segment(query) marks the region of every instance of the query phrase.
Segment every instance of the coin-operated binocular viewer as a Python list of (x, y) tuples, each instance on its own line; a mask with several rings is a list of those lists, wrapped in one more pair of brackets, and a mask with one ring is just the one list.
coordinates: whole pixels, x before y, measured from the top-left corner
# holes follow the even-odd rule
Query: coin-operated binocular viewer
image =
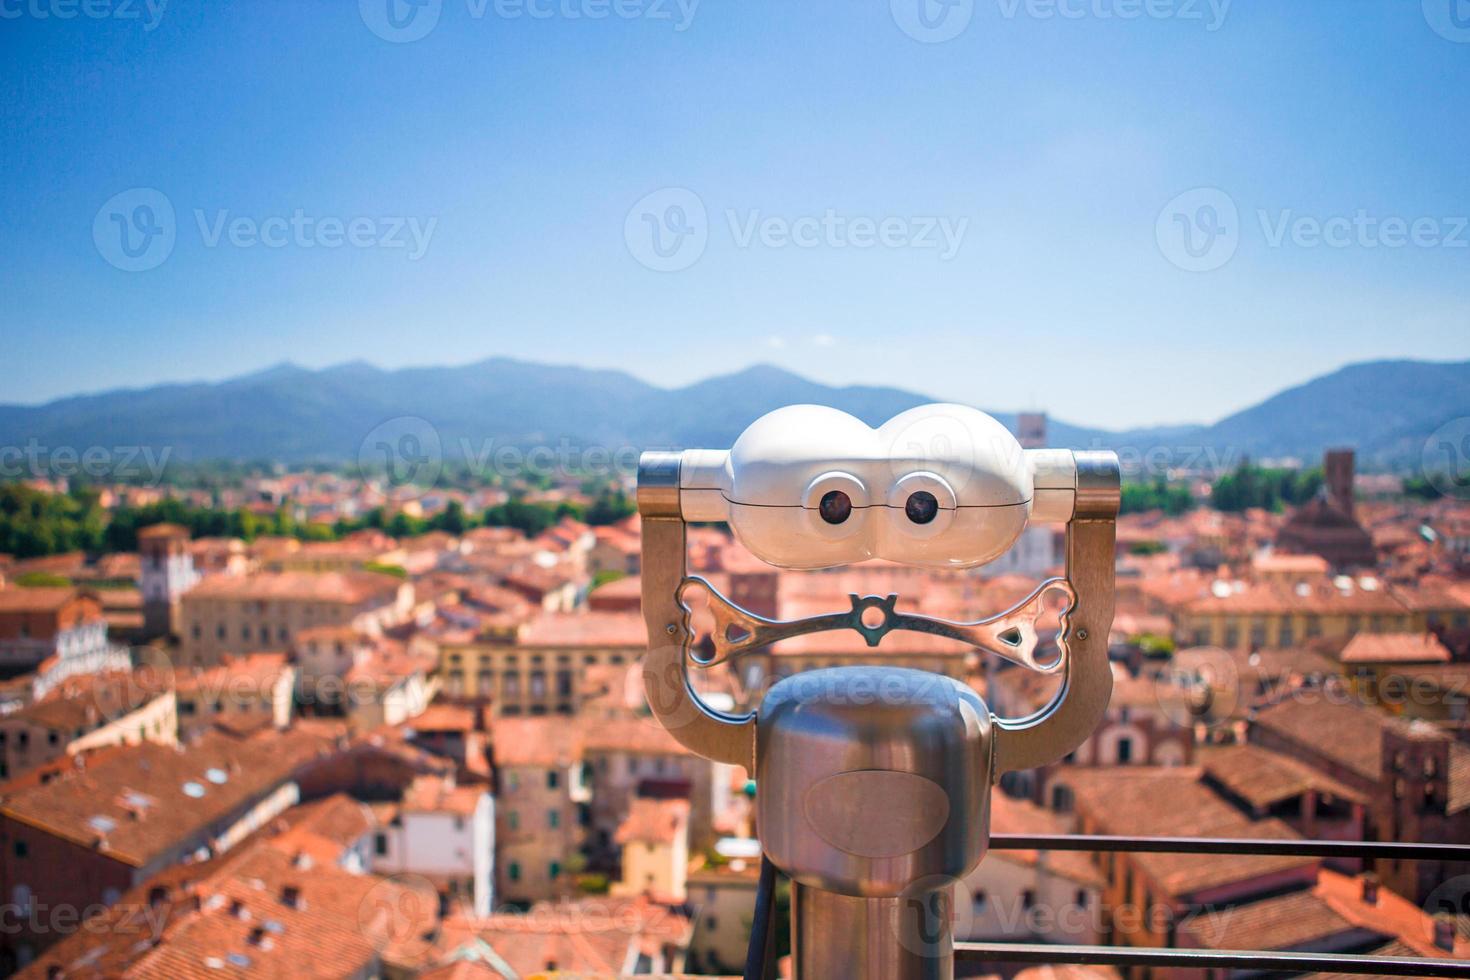
[[(1058, 761), (1082, 744), (1102, 718), (1112, 687), (1106, 647), (1114, 608), (1114, 542), (1121, 487), (1114, 453), (1023, 449), (1007, 429), (981, 411), (957, 405), (930, 405), (907, 411), (875, 430), (841, 411), (806, 405), (779, 409), (754, 422), (729, 449), (643, 454), (639, 471), (643, 606), (650, 638), (644, 685), (652, 711), (673, 736), (699, 756), (744, 767), (757, 779), (757, 827), (767, 859), (793, 880), (793, 958), (797, 980), (899, 980), (953, 976), (949, 886), (976, 867), (988, 847), (990, 787), (1001, 774)], [(1042, 582), (1027, 600), (985, 620), (957, 623), (895, 610), (896, 596), (850, 596), (850, 608), (802, 620), (776, 622), (740, 608), (687, 572), (685, 537), (690, 522), (726, 522), (754, 556), (781, 568), (818, 569), (876, 558), (913, 566), (964, 570), (1004, 555), (1031, 522), (1066, 525), (1065, 577)], [(954, 638), (1037, 671), (1062, 675), (1052, 703), (1026, 718), (997, 718), (970, 687), (940, 674), (882, 666), (840, 667), (797, 674), (774, 683), (757, 709), (741, 716), (713, 710), (689, 686), (689, 664), (707, 665), (796, 635), (853, 629), (875, 648), (889, 632), (907, 630)], [(696, 584), (710, 593), (713, 655), (695, 653), (685, 592)], [(1062, 596), (1055, 658), (1038, 659), (1038, 625), (1051, 592)]]

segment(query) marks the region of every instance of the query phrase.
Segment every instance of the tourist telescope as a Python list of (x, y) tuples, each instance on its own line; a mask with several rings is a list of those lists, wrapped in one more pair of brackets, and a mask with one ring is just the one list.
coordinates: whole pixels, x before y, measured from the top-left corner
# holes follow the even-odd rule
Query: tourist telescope
[[(792, 955), (797, 980), (902, 980), (953, 976), (950, 886), (976, 866), (988, 847), (990, 786), (1002, 774), (1058, 761), (1082, 744), (1102, 718), (1112, 689), (1107, 646), (1114, 606), (1114, 542), (1121, 487), (1115, 454), (1024, 448), (996, 419), (969, 407), (940, 404), (911, 409), (875, 429), (836, 409), (805, 405), (782, 408), (755, 421), (729, 449), (644, 453), (639, 467), (643, 608), (650, 639), (644, 684), (653, 714), (684, 746), (709, 759), (742, 766), (756, 779), (757, 830), (765, 857), (747, 978), (765, 970), (772, 870), (792, 879)], [(776, 567), (816, 569), (875, 559), (931, 568), (970, 569), (1007, 553), (1030, 523), (1066, 527), (1065, 575), (1045, 582), (1017, 606), (973, 622), (954, 622), (897, 611), (897, 596), (850, 596), (850, 608), (795, 621), (773, 621), (736, 606), (687, 570), (685, 537), (690, 522), (726, 522), (752, 554)], [(774, 683), (755, 710), (736, 715), (709, 708), (689, 684), (689, 667), (725, 660), (804, 633), (852, 629), (878, 650), (888, 632), (907, 630), (948, 637), (1061, 679), (1053, 702), (1026, 718), (997, 718), (969, 686), (937, 674), (895, 667), (855, 666), (808, 671)], [(707, 649), (695, 651), (686, 590), (707, 589), (714, 626)], [(1056, 605), (1061, 609), (1054, 656), (1040, 657), (1038, 623)]]

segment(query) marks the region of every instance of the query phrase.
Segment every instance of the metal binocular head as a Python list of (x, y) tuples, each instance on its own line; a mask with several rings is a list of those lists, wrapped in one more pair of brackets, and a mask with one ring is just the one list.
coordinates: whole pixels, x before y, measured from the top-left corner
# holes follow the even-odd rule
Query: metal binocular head
[[(655, 717), (684, 745), (706, 758), (743, 766), (757, 778), (757, 829), (767, 855), (800, 885), (861, 899), (894, 896), (929, 876), (963, 876), (981, 859), (988, 840), (988, 788), (1000, 773), (1058, 761), (1084, 741), (1102, 717), (1112, 688), (1106, 647), (1113, 613), (1115, 519), (1119, 504), (1119, 469), (1114, 453), (1023, 449), (1006, 428), (981, 411), (958, 405), (928, 405), (903, 413), (876, 429), (845, 413), (817, 406), (788, 406), (756, 420), (729, 449), (643, 454), (637, 495), (643, 530), (643, 607), (650, 638), (644, 685)], [(991, 561), (1012, 547), (1029, 523), (1066, 527), (1065, 576), (1043, 582), (1026, 601), (986, 618), (960, 624), (896, 610), (894, 596), (850, 596), (850, 608), (797, 621), (770, 620), (735, 605), (687, 571), (685, 529), (690, 522), (725, 522), (753, 555), (779, 568), (822, 568), (877, 558), (919, 567), (968, 568)], [(907, 630), (945, 636), (995, 653), (1028, 669), (1063, 675), (1053, 702), (1026, 719), (996, 718), (970, 686), (946, 676), (895, 667), (853, 666), (806, 672), (778, 681), (754, 710), (739, 715), (715, 711), (688, 684), (693, 633), (684, 593), (695, 582), (709, 590), (715, 655), (697, 663), (738, 656), (786, 638), (824, 630), (855, 629), (875, 648), (891, 632)], [(1037, 628), (1048, 592), (1064, 596), (1055, 661), (1037, 660)]]

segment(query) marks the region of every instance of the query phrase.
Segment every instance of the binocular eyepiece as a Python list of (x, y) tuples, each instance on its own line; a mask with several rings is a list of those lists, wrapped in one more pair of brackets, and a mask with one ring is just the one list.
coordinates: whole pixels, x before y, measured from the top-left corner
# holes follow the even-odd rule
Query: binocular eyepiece
[(915, 407), (874, 430), (848, 414), (821, 406), (799, 405), (773, 411), (749, 427), (729, 451), (686, 451), (680, 458), (681, 515), (687, 520), (726, 521), (745, 546), (768, 564), (789, 568), (821, 568), (879, 557), (910, 565), (964, 568), (987, 563), (1010, 549), (1029, 521), (1064, 522), (1070, 518), (1075, 498), (1076, 464), (1072, 452), (1023, 449), (1007, 429), (985, 413), (964, 406), (943, 404)]

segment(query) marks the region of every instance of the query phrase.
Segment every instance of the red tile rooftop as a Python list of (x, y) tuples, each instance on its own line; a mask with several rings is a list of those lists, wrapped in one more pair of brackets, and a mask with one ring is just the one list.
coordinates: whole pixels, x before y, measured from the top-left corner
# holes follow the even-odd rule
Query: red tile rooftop
[[(1126, 766), (1106, 768), (1071, 768), (1058, 772), (1055, 779), (1073, 789), (1078, 814), (1083, 814), (1094, 832), (1140, 836), (1193, 836), (1247, 838), (1297, 839), (1300, 835), (1277, 819), (1251, 820), (1200, 781), (1202, 770), (1197, 767)], [(1130, 859), (1171, 897), (1179, 897), (1244, 880), (1315, 866), (1315, 860), (1292, 857), (1139, 853)]]
[(475, 785), (457, 785), (451, 777), (427, 775), (416, 777), (405, 791), (399, 805), (400, 812), (426, 813), (445, 813), (463, 817), (473, 816), (488, 788)]
[(38, 587), (32, 588), (12, 587), (0, 589), (0, 613), (21, 612), (57, 612), (83, 591), (72, 587)]
[(190, 599), (275, 600), (357, 604), (372, 599), (391, 600), (405, 583), (392, 575), (364, 571), (315, 573), (303, 572), (258, 573), (246, 576), (214, 576), (206, 578), (186, 595)]
[(1362, 804), (1368, 802), (1364, 795), (1314, 768), (1287, 756), (1256, 745), (1241, 744), (1232, 746), (1204, 747), (1198, 751), (1198, 760), (1207, 776), (1249, 804), (1264, 809), (1312, 790), (1335, 799)]
[(529, 621), (521, 630), (518, 645), (524, 647), (615, 647), (645, 649), (648, 641), (647, 629), (641, 613), (588, 611), (573, 613), (544, 613)]
[(202, 838), (215, 824), (290, 779), (298, 767), (328, 750), (329, 742), (295, 731), (241, 740), (211, 733), (194, 745), (174, 747), (149, 743), (106, 749), (81, 757), (62, 777), (12, 793), (0, 805), (0, 815), (89, 848), (94, 847), (126, 864), (142, 867), (185, 842)]
[(37, 702), (0, 717), (0, 721), (21, 721), (61, 733), (66, 741), (79, 732), (89, 731), (119, 719), (150, 703), (168, 692), (168, 678), (151, 671), (112, 671), (93, 675), (78, 675), (66, 678)]
[(691, 919), (678, 911), (640, 899), (590, 898), (577, 901), (538, 905), (525, 915), (499, 914), (483, 918), (450, 917), (442, 922), (442, 936), (435, 948), (444, 959), (462, 950), (468, 958), (480, 958), (494, 967), (497, 960), (521, 977), (537, 976), (539, 972), (616, 977), (625, 974), (626, 965), (640, 953), (656, 955), (665, 948), (686, 946), (693, 928)]
[(1339, 654), (1339, 658), (1343, 664), (1418, 664), (1447, 663), (1451, 658), (1450, 652), (1433, 633), (1412, 633), (1380, 634), (1356, 633)]
[(632, 803), (627, 816), (617, 830), (615, 841), (622, 846), (631, 843), (672, 844), (687, 829), (689, 817), (689, 801), (680, 799), (657, 799), (635, 798)]

